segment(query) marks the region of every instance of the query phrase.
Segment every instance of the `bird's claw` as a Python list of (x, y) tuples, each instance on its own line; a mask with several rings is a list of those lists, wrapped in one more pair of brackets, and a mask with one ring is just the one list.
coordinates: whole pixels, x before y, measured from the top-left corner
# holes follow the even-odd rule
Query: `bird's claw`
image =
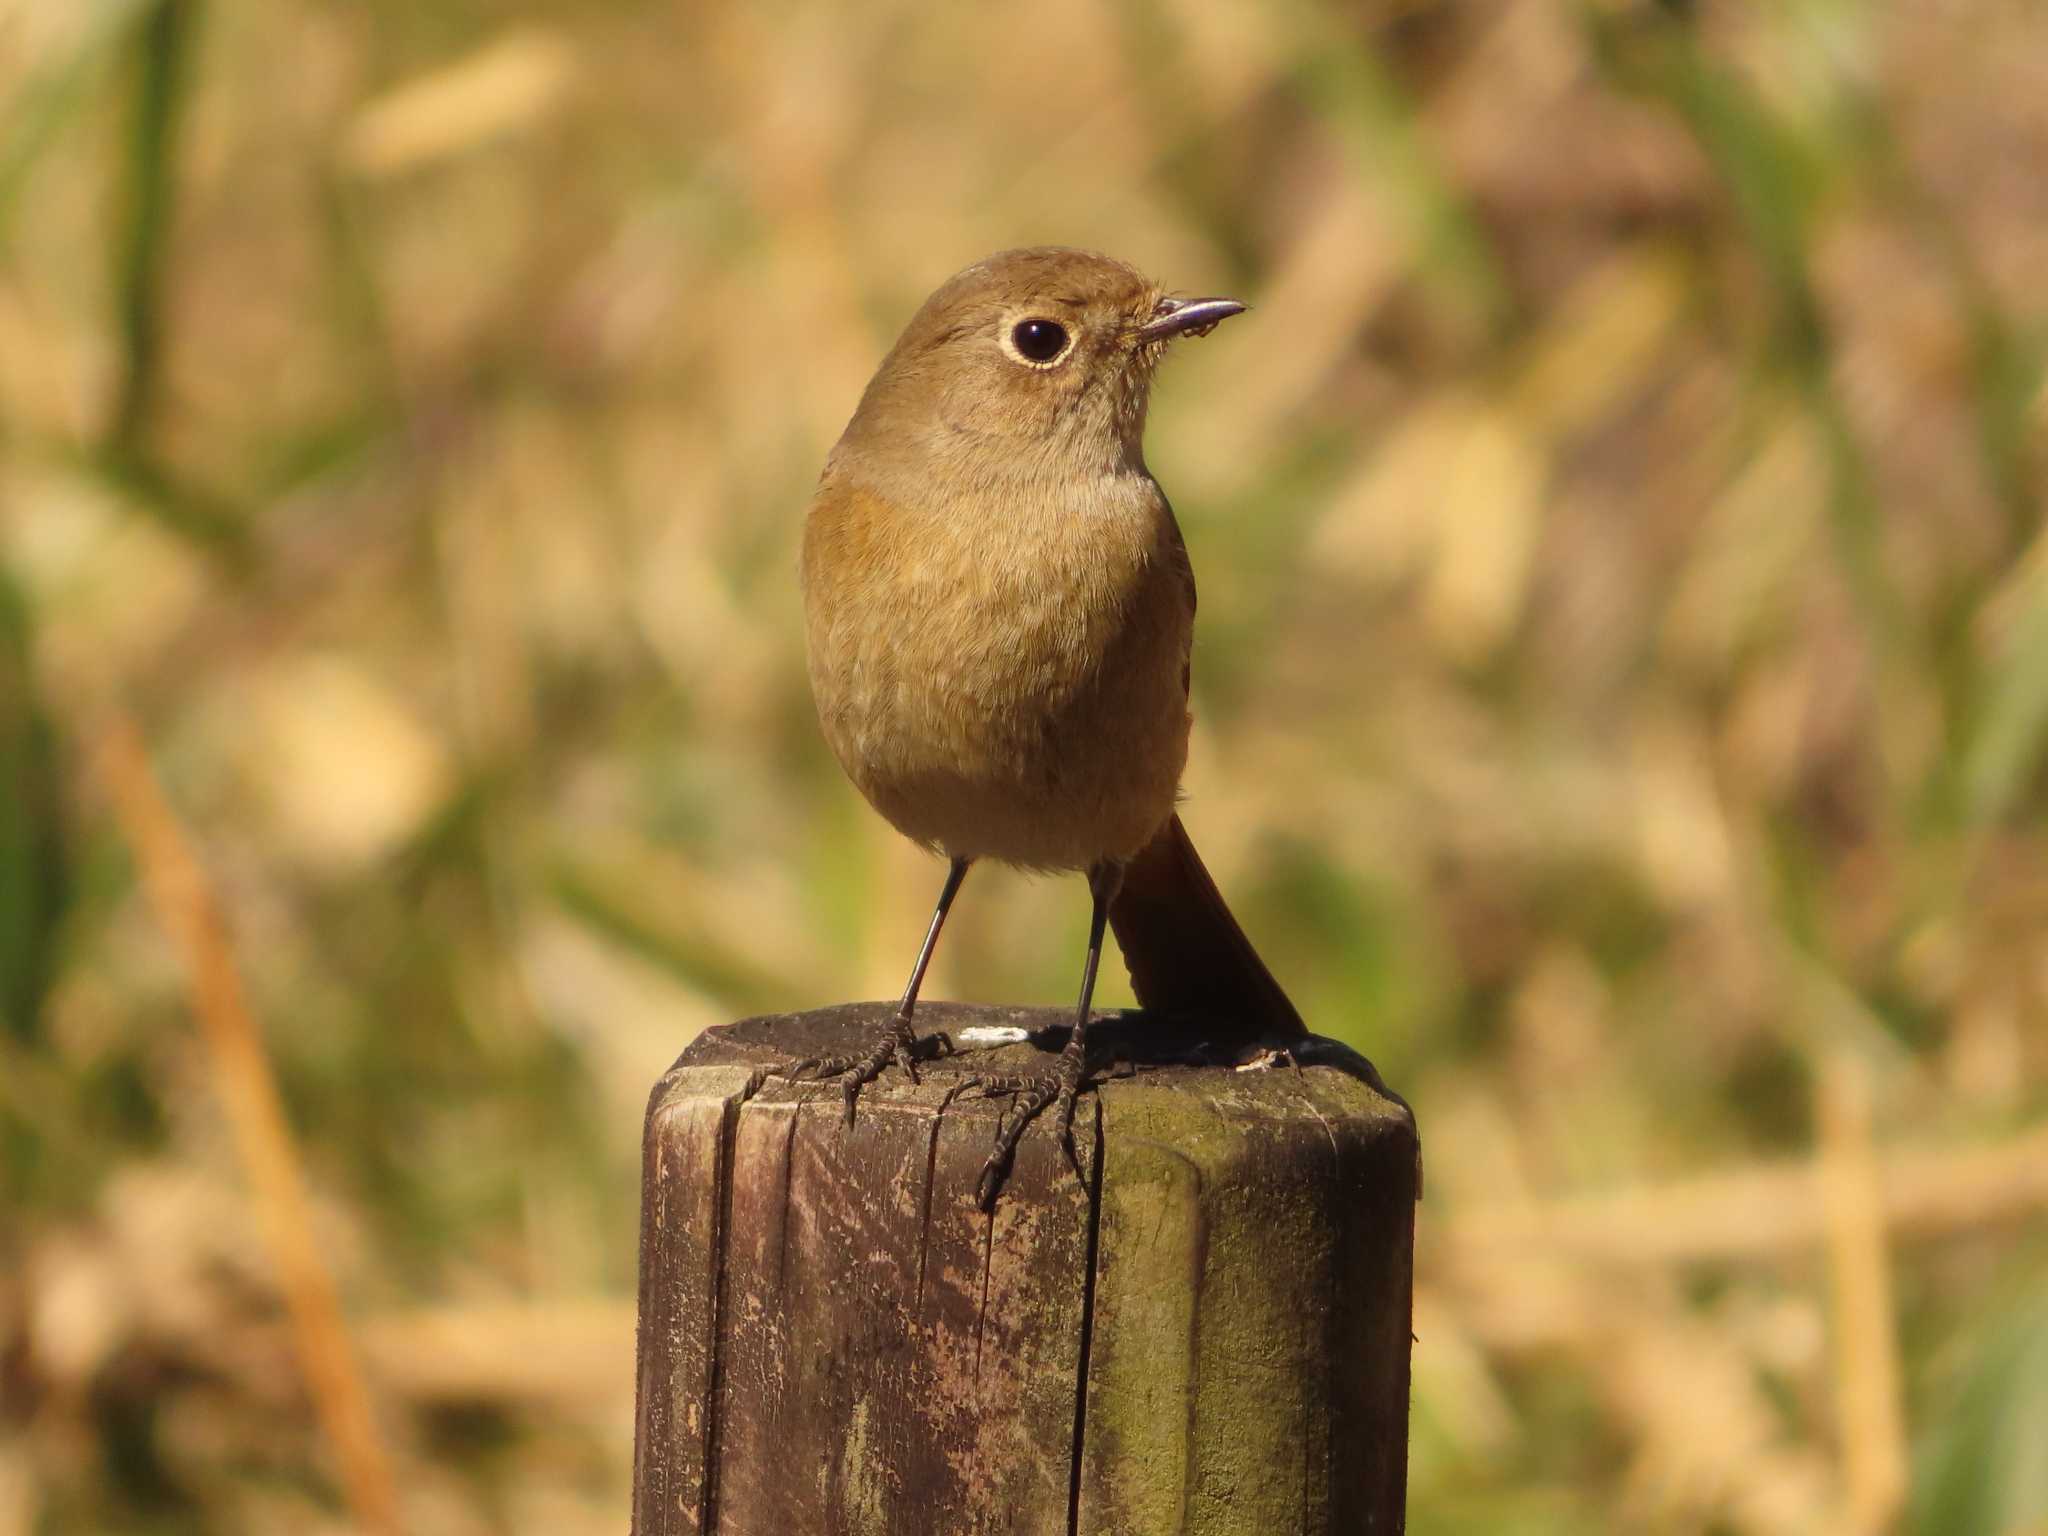
[(1001, 1076), (978, 1080), (984, 1096), (1006, 1093), (1013, 1095), (1011, 1110), (997, 1120), (996, 1145), (982, 1168), (976, 1191), (977, 1205), (984, 1211), (992, 1210), (995, 1197), (1013, 1162), (1015, 1150), (1030, 1122), (1047, 1108), (1057, 1105), (1059, 1135), (1062, 1148), (1077, 1177), (1086, 1180), (1072, 1132), (1078, 1094), (1086, 1079), (1085, 1065), (1079, 1053), (1064, 1050), (1057, 1070), (1034, 1076)]
[[(983, 1211), (991, 1211), (1026, 1128), (1040, 1113), (1056, 1106), (1059, 1143), (1077, 1178), (1086, 1179), (1073, 1131), (1079, 1091), (1088, 1080), (1083, 1056), (1070, 1047), (1062, 1052), (1057, 1069), (1042, 1074), (967, 1075), (950, 1086), (938, 1106), (940, 1114), (955, 1098), (972, 1091), (983, 1097), (1010, 1094), (1013, 1104), (997, 1119), (995, 1145), (977, 1179), (976, 1203)], [(956, 1055), (956, 1044), (943, 1033), (920, 1040), (913, 1035), (909, 1019), (898, 1014), (887, 1033), (865, 1054), (809, 1058), (753, 1069), (739, 1096), (743, 1103), (757, 1095), (770, 1078), (810, 1084), (842, 1078), (843, 1124), (849, 1129), (854, 1125), (859, 1091), (893, 1063), (914, 1083), (922, 1082), (914, 1062), (921, 1046), (927, 1055)]]
[(870, 1050), (858, 1055), (816, 1056), (754, 1069), (740, 1093), (740, 1103), (752, 1099), (771, 1078), (800, 1083), (819, 1083), (835, 1078), (843, 1078), (844, 1124), (849, 1129), (854, 1125), (858, 1095), (864, 1086), (879, 1076), (893, 1061), (915, 1085), (922, 1082), (914, 1064), (918, 1043), (909, 1016), (899, 1012), (893, 1016), (889, 1029)]

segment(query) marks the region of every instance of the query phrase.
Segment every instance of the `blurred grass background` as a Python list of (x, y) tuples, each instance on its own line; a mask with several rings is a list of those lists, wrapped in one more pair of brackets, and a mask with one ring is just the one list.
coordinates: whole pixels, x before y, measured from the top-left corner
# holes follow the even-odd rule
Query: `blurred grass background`
[[(2040, 535), (2048, 420), (2048, 10), (2016, 0), (1733, 4), (1054, 0), (1038, 6), (535, 4), (0, 0), (0, 1532), (617, 1532), (629, 1477), (636, 1139), (648, 1084), (702, 1024), (898, 989), (941, 873), (861, 807), (817, 740), (802, 672), (792, 561), (807, 488), (874, 363), (925, 291), (987, 250), (1041, 240), (1094, 246), (1256, 308), (1163, 373), (1149, 453), (1186, 526), (1203, 592), (1188, 820), (1225, 888), (1316, 1026), (1360, 1044), (1416, 1103), (1430, 1155), (1420, 1237), (1412, 1504), (1416, 1531), (2036, 1534), (2048, 1528), (2048, 771), (2048, 557)], [(1085, 915), (1078, 883), (979, 876), (938, 957), (933, 995), (1056, 1002), (1072, 993)]]

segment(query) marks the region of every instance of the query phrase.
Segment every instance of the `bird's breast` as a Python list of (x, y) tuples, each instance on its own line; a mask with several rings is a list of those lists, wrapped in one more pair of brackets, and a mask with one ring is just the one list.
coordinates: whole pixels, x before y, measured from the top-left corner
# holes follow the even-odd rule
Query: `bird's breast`
[(811, 676), (826, 737), (855, 783), (906, 833), (952, 851), (985, 851), (1029, 864), (1086, 862), (1046, 843), (1035, 857), (1013, 848), (962, 849), (977, 818), (983, 841), (1018, 843), (992, 824), (1009, 815), (1129, 822), (1132, 830), (1095, 826), (1080, 842), (1145, 835), (1170, 809), (1186, 747), (1185, 669), (1193, 611), (1170, 513), (1149, 479), (1128, 475), (1065, 498), (947, 497), (943, 505), (908, 507), (860, 488), (823, 487), (807, 519), (802, 567)]

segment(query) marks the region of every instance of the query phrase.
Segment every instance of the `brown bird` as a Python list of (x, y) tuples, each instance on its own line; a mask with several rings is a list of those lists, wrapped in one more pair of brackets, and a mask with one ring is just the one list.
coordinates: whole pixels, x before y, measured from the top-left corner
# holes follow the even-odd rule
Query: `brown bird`
[(826, 464), (805, 523), (801, 563), (810, 677), (825, 737), (854, 785), (900, 832), (951, 860), (934, 915), (895, 1015), (872, 1050), (793, 1063), (774, 1075), (844, 1078), (847, 1103), (892, 1060), (915, 1079), (913, 1009), (941, 927), (971, 863), (984, 857), (1039, 871), (1086, 871), (1094, 908), (1075, 1024), (1054, 1072), (985, 1083), (1017, 1100), (980, 1181), (988, 1205), (1028, 1120), (1055, 1102), (1068, 1149), (1105, 922), (1114, 930), (1145, 1010), (1185, 1019), (1209, 1040), (1298, 1039), (1303, 1023), (1225, 906), (1175, 812), (1189, 736), (1189, 669), (1196, 591), (1182, 534), (1141, 450), (1153, 370), (1174, 338), (1205, 333), (1245, 307), (1230, 298), (1174, 298), (1125, 263), (1085, 251), (1038, 248), (1002, 252), (963, 270), (928, 298), (878, 369)]

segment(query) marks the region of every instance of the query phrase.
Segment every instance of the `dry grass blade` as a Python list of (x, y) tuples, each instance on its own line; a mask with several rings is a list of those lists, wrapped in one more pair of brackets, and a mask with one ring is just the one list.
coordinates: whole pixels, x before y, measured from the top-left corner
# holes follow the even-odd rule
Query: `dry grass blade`
[(550, 1300), (542, 1304), (510, 1303), (432, 1307), (364, 1320), (360, 1336), (364, 1352), (388, 1390), (404, 1398), (424, 1402), (518, 1402), (556, 1413), (575, 1403), (601, 1403), (630, 1389), (636, 1312), (631, 1301), (599, 1297)]
[(366, 105), (349, 128), (342, 155), (350, 168), (367, 177), (387, 177), (454, 155), (518, 129), (541, 116), (557, 102), (574, 73), (574, 53), (559, 36), (538, 29), (518, 27), (477, 52), (422, 79), (415, 80)]
[(180, 952), (187, 971), (193, 1009), (202, 1030), (239, 1154), (250, 1178), (293, 1327), (306, 1385), (341, 1468), (344, 1492), (358, 1526), (380, 1536), (400, 1530), (394, 1481), (344, 1323), (334, 1283), (319, 1252), (300, 1162), (261, 1034), (247, 1006), (223, 918), (202, 867), (154, 775), (138, 730), (126, 715), (114, 714), (101, 735), (99, 768), (158, 919)]
[[(1445, 1233), (1449, 1253), (1478, 1262), (1500, 1252), (1525, 1250), (1539, 1238), (1560, 1254), (1620, 1263), (1656, 1263), (1766, 1258), (1812, 1247), (1822, 1239), (1827, 1213), (1824, 1176), (1815, 1166), (1802, 1163), (1737, 1170), (1648, 1188), (1539, 1204), (1519, 1203), (1473, 1209), (1450, 1221)], [(2048, 1128), (2037, 1128), (1991, 1147), (1896, 1155), (1881, 1161), (1873, 1178), (1878, 1220), (1900, 1236), (1931, 1236), (2009, 1221), (2048, 1206)]]
[(1841, 1051), (1825, 1063), (1819, 1079), (1817, 1113), (1820, 1136), (1822, 1191), (1834, 1311), (1836, 1384), (1848, 1529), (1861, 1533), (1892, 1529), (1905, 1499), (1908, 1480), (1895, 1310), (1887, 1247), (1881, 1172), (1872, 1143), (1871, 1083), (1868, 1065), (1859, 1057)]

